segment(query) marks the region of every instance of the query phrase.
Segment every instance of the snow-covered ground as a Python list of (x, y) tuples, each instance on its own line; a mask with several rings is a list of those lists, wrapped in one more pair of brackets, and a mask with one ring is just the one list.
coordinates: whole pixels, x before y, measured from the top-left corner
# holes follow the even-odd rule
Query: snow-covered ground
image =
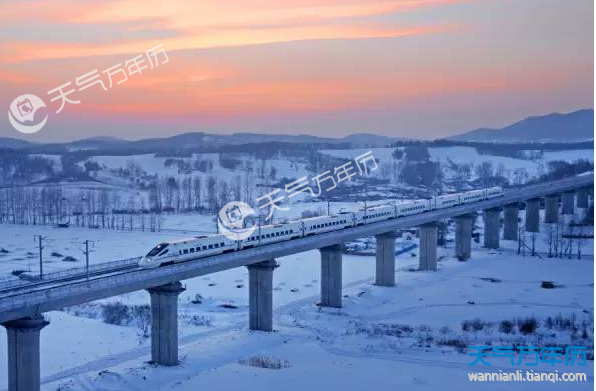
[[(545, 152), (539, 158), (531, 159), (523, 159), (492, 155), (488, 154), (480, 154), (474, 147), (456, 146), (450, 147), (436, 147), (428, 148), (431, 159), (446, 164), (448, 160), (457, 164), (463, 164), (477, 166), (485, 162), (490, 162), (495, 170), (501, 165), (504, 169), (503, 174), (512, 180), (516, 170), (523, 169), (531, 177), (539, 175), (548, 171), (548, 162), (559, 160), (570, 162), (574, 162), (580, 159), (583, 159), (594, 162), (594, 150), (576, 150)], [(365, 153), (371, 151), (374, 157), (384, 164), (394, 161), (393, 155), (395, 148), (373, 148), (371, 149), (327, 150), (320, 151), (331, 156), (342, 158), (352, 159)], [(376, 170), (371, 175), (381, 176), (380, 170)]]
[[(344, 305), (342, 309), (318, 308), (320, 269), (318, 251), (310, 251), (278, 259), (280, 266), (274, 273), (274, 333), (252, 332), (247, 329), (248, 303), (248, 274), (245, 267), (184, 281), (187, 289), (180, 297), (179, 316), (181, 365), (174, 368), (155, 367), (146, 363), (150, 356), (149, 340), (142, 337), (134, 322), (126, 326), (108, 325), (101, 320), (101, 305), (118, 301), (129, 306), (149, 303), (149, 295), (142, 291), (50, 313), (51, 324), (41, 332), (43, 390), (189, 390), (203, 389), (234, 390), (271, 389), (304, 390), (334, 389), (357, 390), (381, 387), (421, 390), (434, 389), (458, 390), (469, 387), (468, 372), (514, 372), (519, 369), (562, 373), (567, 371), (587, 373), (589, 382), (553, 384), (549, 382), (473, 384), (488, 389), (519, 388), (593, 389), (593, 361), (588, 361), (587, 366), (541, 365), (537, 367), (515, 366), (506, 358), (487, 357), (492, 366), (467, 366), (473, 359), (462, 346), (483, 344), (502, 345), (506, 344), (560, 346), (573, 342), (578, 345), (593, 344), (594, 274), (593, 240), (585, 244), (583, 259), (544, 259), (517, 255), (517, 243), (504, 240), (500, 251), (487, 251), (475, 243), (471, 261), (459, 262), (453, 258), (452, 240), (440, 252), (439, 272), (415, 272), (418, 263), (417, 248), (397, 258), (396, 287), (386, 288), (374, 286), (374, 257), (345, 255), (343, 269)], [(145, 233), (0, 225), (1, 245), (10, 252), (0, 257), (0, 272), (6, 272), (37, 261), (32, 234), (42, 234), (53, 239), (46, 250), (49, 267), (65, 263), (51, 260), (50, 252), (76, 253), (83, 238), (97, 241), (92, 261), (104, 261), (140, 255), (157, 241), (175, 236), (171, 233)], [(535, 332), (524, 336), (515, 325), (512, 333), (500, 332), (500, 322), (535, 317), (540, 325)], [(568, 328), (549, 327), (548, 318), (573, 319), (578, 329), (575, 334)], [(6, 387), (6, 355), (0, 353), (0, 390)], [(464, 331), (461, 322), (481, 319), (482, 330)], [(281, 369), (259, 368), (246, 363), (260, 360)], [(0, 328), (0, 352), (6, 352), (6, 332)], [(553, 281), (558, 288), (542, 289), (541, 281)], [(547, 245), (541, 237), (535, 242), (541, 251)], [(584, 328), (588, 338), (582, 339)]]

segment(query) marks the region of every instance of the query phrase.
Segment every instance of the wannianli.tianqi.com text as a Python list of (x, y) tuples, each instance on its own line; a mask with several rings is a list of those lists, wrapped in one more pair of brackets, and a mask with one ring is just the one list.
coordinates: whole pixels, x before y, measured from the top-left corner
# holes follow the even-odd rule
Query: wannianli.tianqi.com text
[(587, 382), (587, 375), (584, 373), (569, 373), (547, 372), (540, 372), (516, 370), (518, 371), (505, 373), (501, 371), (497, 372), (481, 373), (468, 373), (469, 381), (489, 382), (492, 381), (549, 381), (553, 383), (560, 382)]

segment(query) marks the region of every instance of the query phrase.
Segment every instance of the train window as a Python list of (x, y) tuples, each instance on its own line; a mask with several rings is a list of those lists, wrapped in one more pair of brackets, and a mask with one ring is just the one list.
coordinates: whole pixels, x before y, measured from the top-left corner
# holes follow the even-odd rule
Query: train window
[(207, 248), (207, 246), (203, 245), (202, 248), (202, 250), (206, 250)]
[(221, 247), (224, 247), (225, 245), (224, 241), (223, 243), (222, 241), (220, 244)]
[(190, 253), (194, 253), (195, 252), (195, 248), (190, 248)]
[(155, 246), (152, 250), (148, 251), (150, 252), (146, 255), (150, 257), (155, 256), (161, 252), (163, 250), (170, 244), (166, 243), (162, 243)]
[(209, 249), (213, 249), (213, 245), (211, 244), (209, 245), (208, 246)]
[(188, 254), (188, 249), (184, 249), (183, 252), (184, 254)]
[(200, 246), (197, 246), (196, 248), (196, 252), (199, 252), (201, 250)]
[(179, 250), (179, 255), (183, 254), (182, 253), (182, 250)]
[(215, 248), (219, 248), (219, 244), (217, 243), (215, 243), (214, 246)]

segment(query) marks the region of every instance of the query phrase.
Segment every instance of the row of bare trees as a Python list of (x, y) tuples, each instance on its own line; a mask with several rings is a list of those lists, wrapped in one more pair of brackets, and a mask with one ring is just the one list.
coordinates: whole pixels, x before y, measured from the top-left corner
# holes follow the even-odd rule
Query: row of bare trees
[(69, 188), (58, 184), (43, 184), (31, 186), (8, 186), (0, 189), (0, 223), (7, 223), (33, 225), (50, 225), (67, 224), (82, 227), (128, 230), (143, 230), (161, 231), (164, 214), (185, 213), (216, 213), (227, 203), (233, 201), (243, 201), (252, 205), (256, 196), (267, 193), (265, 188), (255, 188), (254, 178), (250, 175), (234, 177), (230, 180), (226, 178), (193, 176), (188, 175), (181, 177), (156, 178), (148, 187), (147, 191), (122, 190), (104, 187), (85, 190)]
[(231, 179), (210, 176), (203, 178), (199, 176), (186, 176), (180, 179), (175, 177), (168, 177), (155, 180), (149, 187), (148, 197), (150, 208), (156, 211), (168, 213), (182, 213), (197, 212), (214, 213), (230, 201), (242, 201), (250, 204), (254, 204), (255, 187), (256, 183), (251, 175), (242, 176), (238, 175)]

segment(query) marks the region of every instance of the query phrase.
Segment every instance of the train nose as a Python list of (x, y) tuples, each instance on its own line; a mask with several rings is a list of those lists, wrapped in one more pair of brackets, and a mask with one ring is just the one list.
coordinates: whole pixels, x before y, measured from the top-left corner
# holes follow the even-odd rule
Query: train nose
[(151, 257), (147, 257), (145, 256), (144, 258), (143, 256), (139, 262), (139, 266), (144, 267), (149, 267), (153, 266), (153, 260)]

